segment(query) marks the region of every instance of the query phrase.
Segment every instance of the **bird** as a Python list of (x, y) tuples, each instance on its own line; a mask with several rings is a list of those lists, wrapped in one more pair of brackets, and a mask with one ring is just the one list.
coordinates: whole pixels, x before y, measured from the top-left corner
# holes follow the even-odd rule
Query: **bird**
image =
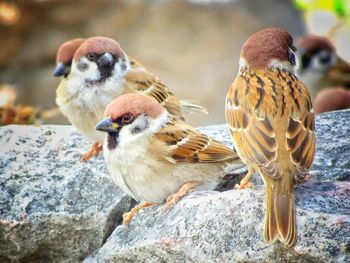
[(304, 180), (313, 161), (315, 147), (314, 114), (311, 99), (307, 89), (294, 73), (295, 58), (294, 54), (295, 48), (292, 36), (285, 30), (278, 28), (266, 28), (250, 36), (243, 46), (240, 54), (239, 73), (227, 92), (225, 110), (226, 119), (230, 129), (233, 143), (236, 150), (241, 159), (248, 167), (248, 172), (240, 184), (240, 188), (245, 188), (254, 172), (258, 172), (262, 177), (266, 189), (265, 200), (266, 210), (264, 232), (264, 241), (271, 243), (278, 239), (287, 247), (293, 247), (297, 240), (294, 192), (294, 185)]
[(69, 75), (64, 85), (60, 85), (57, 91), (56, 101), (61, 111), (78, 130), (94, 143), (91, 149), (82, 157), (85, 161), (98, 154), (102, 149), (104, 134), (94, 129), (97, 122), (102, 118), (105, 107), (115, 98), (126, 93), (135, 93), (140, 92), (156, 98), (167, 110), (170, 113), (177, 118), (184, 119), (183, 114), (196, 112), (207, 113), (206, 109), (187, 100), (181, 100), (172, 93), (169, 88), (165, 85), (154, 75), (148, 71), (142, 64), (128, 56), (122, 49), (117, 41), (110, 38), (97, 36), (86, 39), (75, 52), (71, 66)]
[(322, 90), (318, 92), (314, 100), (314, 105), (315, 113), (322, 113), (337, 110), (345, 109), (349, 109), (350, 107), (350, 90), (342, 87), (331, 87), (323, 89)]
[(337, 87), (341, 87), (350, 91), (350, 64), (346, 61), (337, 55), (336, 49), (332, 43), (325, 37), (313, 35), (307, 35), (297, 39), (297, 44), (298, 50), (296, 53), (296, 59), (297, 63), (296, 74), (299, 79), (308, 87), (313, 101), (316, 97), (317, 93), (326, 88)]
[(54, 72), (54, 76), (57, 77), (62, 77), (67, 78), (68, 75), (70, 71), (70, 69), (74, 55), (76, 51), (79, 47), (85, 40), (84, 38), (76, 38), (67, 41), (60, 45), (56, 54), (56, 66)]
[(214, 189), (222, 180), (228, 170), (243, 167), (243, 164), (235, 151), (202, 133), (169, 113), (155, 98), (141, 93), (128, 93), (120, 96), (113, 100), (106, 108), (104, 113), (105, 117), (96, 126), (96, 130), (107, 133), (104, 143), (103, 155), (112, 179), (125, 193), (141, 203), (124, 216), (124, 224), (128, 224), (133, 216), (139, 209), (152, 205), (166, 203), (165, 208), (169, 209), (186, 194), (197, 189)]

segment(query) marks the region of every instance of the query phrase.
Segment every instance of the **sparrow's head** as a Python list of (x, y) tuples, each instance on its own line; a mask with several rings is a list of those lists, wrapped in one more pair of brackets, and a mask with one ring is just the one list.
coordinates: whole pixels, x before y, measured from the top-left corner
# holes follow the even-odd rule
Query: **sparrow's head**
[(54, 75), (55, 77), (66, 76), (70, 73), (70, 70), (73, 58), (75, 53), (80, 46), (80, 45), (86, 40), (81, 38), (77, 38), (65, 42), (60, 46), (57, 52), (56, 57), (56, 67), (54, 71)]
[(128, 68), (127, 56), (121, 48), (118, 42), (110, 38), (102, 37), (91, 37), (84, 42), (75, 53), (73, 61), (72, 69), (75, 73), (84, 78), (86, 82), (93, 84), (99, 84), (103, 83), (111, 77), (118, 78), (122, 77)]
[(324, 74), (326, 72), (333, 66), (337, 63), (337, 57), (336, 53), (335, 48), (329, 40), (324, 37), (310, 35), (302, 37), (297, 40), (298, 52), (296, 53), (297, 57), (297, 73), (301, 75), (307, 72), (311, 72)]
[(131, 93), (129, 94), (125, 94), (120, 96), (111, 102), (105, 109), (105, 118), (96, 125), (96, 130), (108, 133), (107, 141), (109, 149), (114, 149), (120, 143), (134, 142), (138, 139), (147, 137), (156, 132), (168, 121), (168, 115), (164, 107), (160, 104), (152, 97), (137, 93)]
[(274, 67), (285, 69), (292, 71), (295, 64), (295, 58), (293, 53), (296, 49), (293, 44), (293, 39), (291, 35), (286, 31), (282, 29), (278, 28), (267, 28), (256, 33), (249, 37), (241, 50), (241, 57), (240, 66), (242, 67), (247, 66), (254, 69), (265, 69), (269, 68)]

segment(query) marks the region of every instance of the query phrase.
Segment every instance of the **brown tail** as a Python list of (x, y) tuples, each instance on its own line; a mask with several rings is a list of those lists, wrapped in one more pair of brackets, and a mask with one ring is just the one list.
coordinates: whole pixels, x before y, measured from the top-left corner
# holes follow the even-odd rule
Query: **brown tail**
[(295, 246), (297, 239), (296, 221), (294, 199), (294, 185), (293, 176), (289, 174), (283, 174), (280, 179), (276, 180), (268, 176), (263, 176), (266, 188), (266, 212), (264, 234), (265, 242), (272, 243), (278, 238), (287, 247), (291, 247)]

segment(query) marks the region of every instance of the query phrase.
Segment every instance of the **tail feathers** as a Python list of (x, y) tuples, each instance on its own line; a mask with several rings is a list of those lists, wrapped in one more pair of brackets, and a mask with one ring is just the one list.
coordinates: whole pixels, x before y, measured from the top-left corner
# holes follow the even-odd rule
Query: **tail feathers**
[[(293, 179), (281, 177), (278, 181), (267, 177), (265, 181), (270, 181), (266, 185), (266, 217), (265, 222), (264, 237), (265, 241), (269, 243), (273, 243), (277, 238), (287, 247), (291, 247), (295, 246), (297, 238), (296, 222), (294, 198)], [(291, 184), (287, 182), (285, 181), (291, 181)]]
[(208, 114), (208, 113), (207, 109), (202, 106), (198, 105), (196, 102), (188, 100), (181, 100), (180, 103), (184, 113), (190, 114), (197, 113), (204, 114)]

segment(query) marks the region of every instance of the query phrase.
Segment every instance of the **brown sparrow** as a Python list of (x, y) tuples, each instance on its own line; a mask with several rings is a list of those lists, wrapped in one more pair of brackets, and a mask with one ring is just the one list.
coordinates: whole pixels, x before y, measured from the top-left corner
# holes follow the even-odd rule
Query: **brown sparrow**
[(349, 109), (350, 107), (350, 90), (345, 89), (341, 87), (332, 87), (324, 89), (323, 89), (317, 93), (316, 97), (314, 100), (314, 108), (316, 113), (320, 113), (344, 109)]
[(104, 155), (110, 175), (116, 184), (127, 194), (138, 201), (147, 202), (132, 210), (124, 219), (124, 223), (128, 223), (137, 210), (145, 206), (167, 202), (166, 207), (170, 208), (188, 192), (198, 189), (214, 189), (225, 175), (226, 169), (244, 166), (234, 151), (219, 142), (208, 137), (182, 121), (173, 117), (155, 98), (139, 93), (120, 95), (106, 107), (105, 114), (106, 118), (97, 124), (96, 130), (108, 133), (104, 142)]
[(312, 100), (314, 100), (318, 92), (325, 88), (336, 87), (342, 87), (350, 90), (350, 67), (349, 63), (340, 58), (336, 53), (335, 47), (332, 44), (327, 38), (313, 35), (309, 35), (300, 38), (297, 40), (298, 52), (296, 52), (297, 64), (296, 73), (299, 79), (309, 88)]
[(65, 42), (60, 46), (57, 52), (56, 57), (56, 67), (54, 71), (54, 75), (55, 77), (59, 77), (63, 76), (65, 79), (68, 76), (74, 55), (79, 46), (86, 40), (82, 38), (77, 38)]
[(231, 131), (233, 143), (242, 161), (248, 165), (248, 172), (241, 182), (241, 188), (246, 186), (255, 170), (262, 176), (266, 189), (266, 213), (264, 235), (265, 241), (272, 243), (278, 238), (288, 247), (295, 246), (297, 238), (294, 197), (294, 183), (305, 176), (313, 161), (315, 147), (314, 116), (310, 96), (308, 90), (296, 77), (293, 70), (295, 62), (293, 40), (289, 33), (281, 29), (275, 28), (269, 28), (256, 33), (247, 40), (241, 51), (239, 73), (228, 91), (226, 99), (226, 118)]
[(169, 113), (178, 118), (183, 119), (183, 113), (188, 112), (206, 112), (206, 110), (200, 106), (179, 99), (155, 76), (149, 72), (139, 63), (126, 55), (117, 42), (112, 39), (103, 37), (92, 37), (83, 42), (75, 53), (68, 78), (66, 82), (58, 88), (56, 101), (59, 106), (61, 111), (75, 127), (92, 141), (95, 142), (92, 148), (82, 159), (86, 160), (97, 153), (102, 149), (101, 145), (103, 141), (104, 134), (94, 129), (97, 122), (102, 118), (105, 107), (115, 98), (126, 93), (135, 93), (139, 92), (153, 97), (165, 107)]

